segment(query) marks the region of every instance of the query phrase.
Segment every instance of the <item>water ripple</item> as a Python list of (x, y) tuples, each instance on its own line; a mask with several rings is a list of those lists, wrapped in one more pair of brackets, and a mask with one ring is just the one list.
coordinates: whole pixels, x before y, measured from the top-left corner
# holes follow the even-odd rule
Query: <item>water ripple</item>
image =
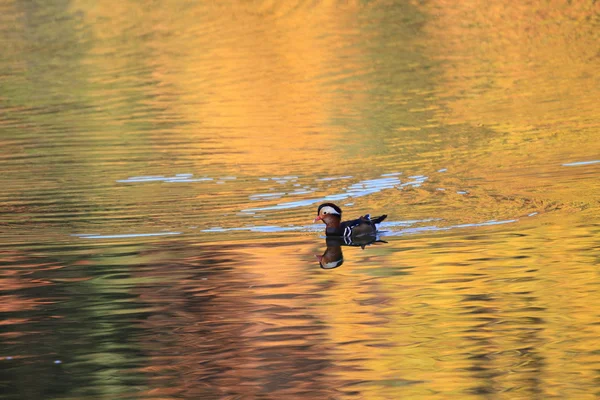
[[(413, 180), (403, 183), (395, 176), (388, 176), (400, 173), (394, 173), (392, 174), (383, 174), (387, 176), (381, 178), (362, 180), (347, 187), (345, 192), (323, 196), (321, 197), (296, 201), (285, 202), (263, 207), (246, 208), (240, 211), (245, 212), (251, 212), (288, 209), (309, 206), (321, 202), (329, 202), (353, 198), (361, 197), (380, 192), (387, 189), (391, 189), (395, 188), (400, 189), (403, 187), (410, 186), (418, 187), (429, 178), (423, 175), (417, 175), (408, 177)], [(320, 180), (348, 179), (352, 177), (321, 178)]]
[[(199, 182), (212, 181), (215, 179), (207, 177), (197, 178), (192, 178), (193, 174), (189, 173), (184, 174), (177, 174), (172, 177), (168, 177), (160, 175), (156, 176), (138, 176), (132, 177), (122, 180), (117, 180), (118, 183), (128, 183), (151, 182)], [(230, 180), (235, 178), (228, 177), (224, 177), (223, 180)]]
[(160, 232), (156, 233), (152, 233), (130, 234), (117, 234), (109, 235), (87, 234), (75, 234), (71, 235), (84, 239), (112, 239), (125, 238), (148, 237), (159, 236), (178, 235), (183, 233), (181, 232)]
[(600, 160), (592, 160), (588, 161), (584, 161), (561, 164), (564, 166), (576, 166), (589, 165), (593, 164), (600, 163)]

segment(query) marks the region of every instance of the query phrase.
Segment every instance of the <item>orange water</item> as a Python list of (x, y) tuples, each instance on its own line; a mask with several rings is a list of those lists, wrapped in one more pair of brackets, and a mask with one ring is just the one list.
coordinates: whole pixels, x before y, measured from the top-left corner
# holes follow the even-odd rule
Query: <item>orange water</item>
[[(598, 354), (600, 162), (599, 3), (559, 1), (501, 5), (484, 2), (240, 2), (222, 3), (113, 1), (27, 2), (0, 0), (0, 166), (3, 190), (0, 194), (0, 354), (2, 399), (190, 398), (195, 399), (261, 398), (594, 399), (598, 397)], [(342, 246), (344, 263), (336, 269), (321, 269), (317, 259), (327, 248), (320, 225), (312, 224), (318, 203), (328, 200), (341, 205), (347, 218), (388, 213), (379, 242), (366, 247)]]

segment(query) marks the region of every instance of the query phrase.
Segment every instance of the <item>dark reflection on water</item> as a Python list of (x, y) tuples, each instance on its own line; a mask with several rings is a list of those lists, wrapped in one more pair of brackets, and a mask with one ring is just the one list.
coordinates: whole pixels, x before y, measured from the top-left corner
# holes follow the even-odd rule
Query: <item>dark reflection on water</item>
[(325, 252), (321, 255), (316, 256), (320, 266), (324, 269), (333, 269), (342, 265), (344, 261), (342, 247), (345, 246), (350, 246), (359, 247), (364, 250), (368, 246), (379, 243), (388, 243), (375, 236), (365, 236), (357, 238), (335, 237), (327, 237), (325, 242), (326, 246)]
[[(598, 397), (598, 331), (599, 165), (598, 4), (593, 2), (489, 4), (485, 2), (259, 2), (228, 4), (201, 2), (78, 1), (0, 1), (0, 171), (0, 399), (229, 398), (426, 398), (589, 399)], [(336, 243), (322, 238), (323, 225), (311, 225), (315, 203), (338, 202), (349, 216), (388, 214), (378, 243)]]

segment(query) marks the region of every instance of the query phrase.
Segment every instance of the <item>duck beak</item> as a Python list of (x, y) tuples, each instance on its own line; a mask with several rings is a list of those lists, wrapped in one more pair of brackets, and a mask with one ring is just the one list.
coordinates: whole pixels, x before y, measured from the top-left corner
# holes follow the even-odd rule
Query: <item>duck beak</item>
[(314, 220), (313, 223), (315, 223), (322, 220), (322, 217), (321, 216), (317, 216)]

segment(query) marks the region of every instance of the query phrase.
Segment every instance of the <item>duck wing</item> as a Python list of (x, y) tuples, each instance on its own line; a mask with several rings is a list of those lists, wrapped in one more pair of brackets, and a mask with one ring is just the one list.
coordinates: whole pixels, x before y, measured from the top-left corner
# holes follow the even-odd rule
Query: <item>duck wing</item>
[(347, 238), (364, 235), (373, 235), (376, 231), (376, 227), (372, 220), (368, 216), (363, 216), (357, 219), (343, 222), (340, 227), (342, 231), (342, 235)]
[(343, 237), (347, 238), (365, 235), (372, 235), (376, 233), (377, 229), (376, 225), (384, 220), (388, 215), (382, 215), (371, 219), (369, 213), (357, 219), (343, 222), (341, 223), (340, 228)]

